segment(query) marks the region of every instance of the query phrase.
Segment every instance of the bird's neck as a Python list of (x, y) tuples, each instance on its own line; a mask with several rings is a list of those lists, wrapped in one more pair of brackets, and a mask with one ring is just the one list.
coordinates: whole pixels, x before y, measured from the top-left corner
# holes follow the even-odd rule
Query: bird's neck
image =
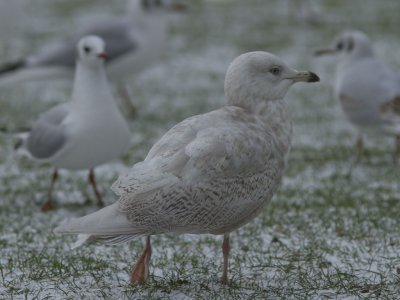
[(287, 153), (289, 150), (291, 142), (292, 130), (292, 125), (290, 116), (284, 99), (268, 100), (258, 99), (252, 98), (253, 102), (246, 101), (242, 101), (241, 104), (233, 103), (228, 103), (228, 107), (230, 105), (237, 106), (243, 109), (255, 117), (267, 127), (266, 134), (270, 134), (271, 129), (277, 142), (278, 147), (281, 149), (282, 153)]
[(78, 111), (91, 111), (110, 106), (115, 106), (113, 99), (104, 68), (102, 65), (96, 66), (89, 66), (83, 65), (79, 61), (76, 68), (72, 97), (72, 107)]
[(282, 153), (287, 153), (290, 147), (292, 134), (292, 124), (290, 114), (287, 108), (286, 102), (282, 98), (277, 100), (261, 101), (254, 105), (251, 109), (252, 114), (257, 116), (266, 126), (271, 128), (274, 133), (277, 139), (279, 148), (284, 152)]

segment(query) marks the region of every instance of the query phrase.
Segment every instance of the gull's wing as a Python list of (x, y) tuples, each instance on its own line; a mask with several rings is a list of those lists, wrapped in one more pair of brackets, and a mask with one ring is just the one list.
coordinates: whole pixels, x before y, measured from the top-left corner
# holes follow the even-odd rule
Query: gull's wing
[(33, 126), (26, 141), (26, 148), (35, 159), (47, 159), (51, 157), (63, 148), (67, 140), (67, 136), (62, 122), (69, 113), (69, 108), (68, 104), (61, 104), (51, 109), (40, 116), (40, 117)]
[(131, 29), (128, 22), (124, 19), (119, 20), (115, 19), (110, 20), (97, 23), (74, 35), (66, 38), (61, 41), (58, 41), (49, 45), (36, 55), (30, 58), (31, 65), (38, 66), (60, 66), (73, 68), (76, 60), (76, 45), (81, 38), (88, 35), (96, 35), (100, 37), (105, 41), (108, 58), (107, 62), (115, 60), (124, 55), (133, 51), (137, 48), (137, 43), (130, 34)]
[(370, 59), (366, 59), (348, 67), (343, 74), (340, 83), (340, 87), (338, 92), (342, 107), (352, 121), (363, 126), (379, 125), (380, 124), (384, 126), (393, 122), (393, 118), (396, 114), (394, 110), (396, 100), (400, 95), (400, 81), (398, 75), (380, 60), (375, 57)]
[[(268, 140), (264, 137), (268, 134), (268, 128), (262, 128), (263, 132), (260, 132), (261, 124), (257, 122), (255, 118), (244, 114), (243, 122), (238, 122), (235, 117), (240, 118), (241, 109), (233, 108), (237, 111), (233, 115), (229, 110), (224, 108), (207, 114), (191, 117), (176, 125), (171, 129), (152, 147), (144, 161), (135, 165), (129, 174), (123, 176), (115, 183), (113, 188), (119, 195), (136, 191), (131, 184), (130, 179), (146, 182), (141, 176), (158, 171), (165, 175), (171, 175), (177, 178), (185, 180), (199, 176), (205, 176), (209, 179), (222, 176), (227, 177), (245, 173), (255, 173), (266, 166), (262, 163), (272, 155), (272, 150), (276, 149), (274, 136), (270, 135)], [(260, 126), (252, 131), (244, 118), (253, 119), (249, 122)]]

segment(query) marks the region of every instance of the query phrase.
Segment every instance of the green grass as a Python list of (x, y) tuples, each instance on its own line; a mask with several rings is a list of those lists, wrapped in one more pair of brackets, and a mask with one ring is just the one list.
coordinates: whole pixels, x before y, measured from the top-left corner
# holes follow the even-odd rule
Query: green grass
[[(394, 66), (400, 65), (396, 49), (400, 49), (398, 37), (400, 3), (396, 0), (378, 1), (325, 1), (324, 9), (330, 17), (318, 24), (288, 19), (281, 1), (232, 1), (193, 1), (187, 15), (174, 22), (169, 46), (163, 60), (128, 83), (139, 111), (137, 118), (131, 122), (133, 141), (131, 148), (121, 159), (97, 169), (100, 190), (108, 204), (117, 200), (109, 188), (117, 176), (145, 157), (152, 144), (174, 124), (189, 116), (214, 109), (223, 103), (223, 77), (228, 64), (237, 54), (252, 50), (269, 50), (284, 58), (292, 67), (310, 69), (321, 75), (322, 83), (293, 87), (286, 97), (292, 113), (294, 126), (293, 145), (282, 185), (269, 206), (253, 221), (231, 235), (230, 284), (224, 287), (217, 282), (222, 270), (221, 236), (165, 235), (153, 237), (153, 254), (151, 262), (151, 280), (143, 287), (129, 285), (131, 267), (141, 250), (141, 239), (119, 246), (89, 245), (70, 251), (74, 238), (54, 236), (52, 229), (65, 218), (80, 216), (96, 210), (91, 189), (86, 185), (86, 172), (62, 172), (55, 193), (58, 210), (44, 214), (38, 209), (46, 196), (52, 170), (50, 165), (40, 165), (14, 154), (14, 131), (28, 126), (40, 113), (56, 103), (68, 98), (69, 88), (30, 84), (0, 90), (0, 299), (104, 298), (111, 299), (397, 299), (400, 292), (400, 206), (399, 167), (392, 162), (393, 140), (383, 137), (370, 137), (361, 162), (352, 164), (356, 132), (346, 121), (332, 96), (331, 85), (334, 68), (333, 60), (312, 58), (313, 50), (328, 45), (335, 34), (348, 27), (365, 30), (375, 42), (377, 53)], [(81, 0), (68, 3), (52, 4), (45, 13), (53, 27), (49, 30), (27, 33), (26, 37), (36, 48), (56, 32), (64, 32), (69, 21), (79, 25), (85, 12), (90, 12), (91, 2), (79, 7)], [(2, 60), (14, 53), (30, 53), (30, 44), (10, 43), (0, 50)], [(103, 0), (99, 7), (108, 8), (112, 2)], [(36, 21), (37, 28), (44, 28), (42, 20)]]

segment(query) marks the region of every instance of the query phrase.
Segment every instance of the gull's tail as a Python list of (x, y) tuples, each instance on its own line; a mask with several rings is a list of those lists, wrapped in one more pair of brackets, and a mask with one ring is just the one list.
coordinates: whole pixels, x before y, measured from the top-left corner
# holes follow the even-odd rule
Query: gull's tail
[(17, 71), (25, 67), (26, 67), (26, 60), (24, 59), (20, 59), (22, 60), (18, 60), (4, 63), (5, 64), (0, 65), (0, 76), (2, 76), (11, 72)]
[(137, 227), (128, 220), (125, 214), (119, 211), (118, 207), (118, 203), (115, 203), (91, 214), (78, 218), (67, 220), (63, 222), (53, 230), (57, 234), (78, 234), (78, 241), (73, 246), (73, 248), (77, 247), (88, 241), (96, 241), (109, 244), (116, 244), (131, 240), (136, 237), (148, 234), (146, 229)]

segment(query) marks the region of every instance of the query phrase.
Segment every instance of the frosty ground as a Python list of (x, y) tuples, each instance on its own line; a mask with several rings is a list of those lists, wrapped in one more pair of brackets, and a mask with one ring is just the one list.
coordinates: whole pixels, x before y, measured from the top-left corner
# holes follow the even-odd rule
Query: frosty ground
[[(363, 29), (375, 43), (377, 53), (388, 63), (400, 70), (400, 41), (398, 37), (400, 3), (396, 0), (376, 1), (322, 1), (325, 15), (319, 20), (305, 20), (288, 16), (283, 1), (233, 1), (193, 1), (185, 16), (173, 20), (169, 45), (162, 60), (140, 76), (132, 79), (129, 84), (139, 115), (130, 123), (133, 134), (130, 150), (120, 159), (97, 169), (97, 177), (106, 202), (110, 204), (118, 198), (108, 189), (120, 173), (144, 158), (151, 145), (174, 124), (186, 117), (219, 107), (223, 101), (223, 79), (228, 64), (236, 56), (246, 51), (265, 50), (275, 53), (297, 69), (311, 69), (321, 76), (321, 84), (294, 86), (286, 97), (293, 117), (294, 140), (282, 186), (270, 205), (253, 221), (231, 235), (230, 286), (221, 286), (218, 282), (222, 265), (221, 236), (165, 235), (154, 237), (150, 282), (141, 288), (128, 284), (131, 267), (142, 247), (141, 239), (119, 246), (89, 245), (70, 251), (74, 238), (55, 236), (51, 230), (65, 218), (84, 215), (95, 210), (92, 192), (86, 183), (86, 173), (62, 171), (55, 193), (58, 210), (45, 214), (40, 212), (40, 203), (45, 199), (52, 169), (47, 165), (40, 165), (15, 155), (13, 148), (15, 130), (29, 125), (44, 110), (69, 98), (70, 87), (28, 84), (0, 90), (0, 299), (62, 298), (224, 299), (353, 299), (364, 298), (396, 299), (400, 293), (400, 217), (400, 169), (392, 162), (393, 140), (385, 137), (371, 137), (367, 142), (367, 149), (360, 163), (352, 165), (353, 145), (357, 133), (346, 121), (332, 95), (331, 85), (334, 75), (334, 59), (313, 58), (312, 52), (317, 48), (327, 46), (335, 34), (346, 28)], [(89, 21), (85, 16), (98, 17), (107, 11), (119, 13), (125, 1), (58, 1), (42, 0), (32, 13), (35, 18), (29, 31), (21, 33), (22, 38), (0, 45), (0, 59), (13, 58), (28, 53), (56, 34)]]

